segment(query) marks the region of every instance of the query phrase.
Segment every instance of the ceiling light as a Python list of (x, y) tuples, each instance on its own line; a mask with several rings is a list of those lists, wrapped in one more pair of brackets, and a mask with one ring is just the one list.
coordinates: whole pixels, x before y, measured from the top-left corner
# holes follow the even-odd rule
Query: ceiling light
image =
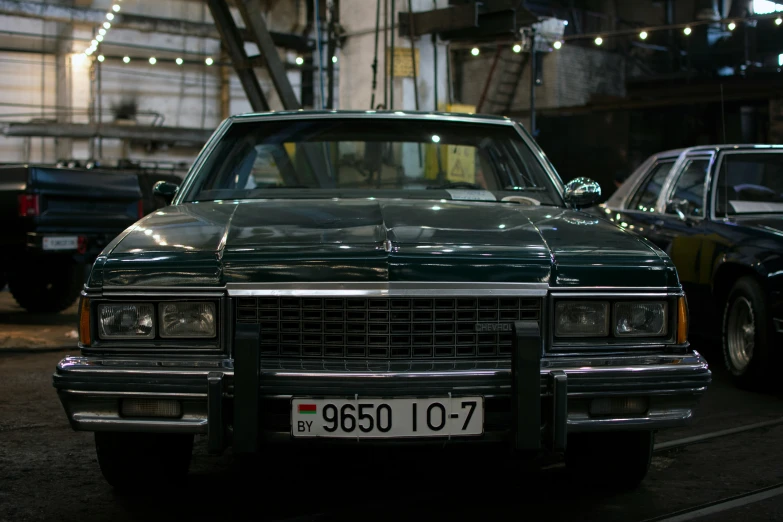
[(475, 47), (471, 49), (471, 53), (473, 56), (477, 56), (480, 54), (480, 50), (476, 47)]
[(104, 55), (99, 55), (97, 58), (99, 62), (103, 62), (105, 59)]
[(157, 61), (155, 57), (150, 57), (149, 59), (149, 63), (153, 65), (156, 64)]
[(736, 24), (734, 22), (730, 22), (728, 25), (728, 29), (731, 31), (732, 31), (736, 28)]
[(104, 22), (103, 25), (104, 28), (107, 29), (107, 30), (111, 28), (111, 23), (109, 22)]
[(175, 61), (177, 65), (182, 65), (183, 63), (183, 59), (181, 57), (177, 57)]
[(205, 60), (205, 62), (207, 66), (211, 66), (214, 62), (213, 58), (209, 57), (208, 56)]
[(556, 49), (560, 49), (562, 46), (562, 42), (560, 41), (556, 41), (553, 43), (553, 47)]
[(114, 14), (110, 12), (106, 14), (106, 18), (110, 21), (114, 19)]
[(116, 4), (112, 6), (112, 10), (115, 12), (119, 12), (121, 8), (120, 9), (120, 5)]
[(297, 65), (301, 65), (305, 62), (304, 61), (303, 57), (299, 56), (297, 56), (295, 60), (295, 62)]
[(691, 34), (692, 33), (692, 29), (689, 27), (685, 27), (683, 31), (683, 33), (687, 36)]
[(598, 36), (600, 37), (595, 38), (595, 44), (599, 46), (602, 45), (603, 41), (602, 37)]
[(644, 40), (647, 39), (648, 35), (649, 34), (645, 31), (641, 31), (639, 35), (640, 39)]
[(512, 49), (514, 53), (518, 53), (521, 52), (522, 46), (519, 44), (514, 44), (514, 45), (512, 48)]
[(123, 57), (123, 62), (127, 64), (128, 63), (131, 61), (130, 57), (126, 56)]

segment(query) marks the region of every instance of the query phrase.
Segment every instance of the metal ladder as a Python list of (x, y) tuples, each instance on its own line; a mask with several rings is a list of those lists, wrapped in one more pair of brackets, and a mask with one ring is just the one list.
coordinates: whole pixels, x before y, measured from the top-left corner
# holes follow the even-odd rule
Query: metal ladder
[[(511, 109), (517, 90), (530, 56), (529, 53), (515, 53), (506, 46), (499, 46), (493, 58), (493, 62), (477, 107), (477, 111), (489, 114), (505, 114)], [(494, 86), (489, 96), (490, 86)], [(495, 72), (499, 64), (499, 72)]]

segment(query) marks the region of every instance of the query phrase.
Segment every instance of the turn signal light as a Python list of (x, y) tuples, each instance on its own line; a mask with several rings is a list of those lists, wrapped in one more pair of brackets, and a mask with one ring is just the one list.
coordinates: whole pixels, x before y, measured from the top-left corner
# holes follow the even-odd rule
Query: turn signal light
[(648, 398), (613, 397), (594, 399), (590, 402), (589, 410), (590, 416), (622, 415), (637, 414), (647, 413), (648, 408)]
[(121, 415), (128, 417), (156, 417), (177, 418), (181, 416), (182, 412), (180, 401), (170, 400), (140, 399), (128, 399), (122, 401), (120, 411)]
[(90, 297), (82, 297), (80, 304), (79, 334), (80, 343), (84, 346), (90, 346), (91, 342), (90, 321)]
[(688, 321), (689, 323), (687, 301), (685, 296), (683, 296), (678, 299), (678, 309), (677, 332), (677, 344), (683, 344), (687, 342), (688, 332)]
[(18, 197), (18, 213), (19, 217), (33, 217), (39, 215), (39, 196), (31, 194), (20, 194)]

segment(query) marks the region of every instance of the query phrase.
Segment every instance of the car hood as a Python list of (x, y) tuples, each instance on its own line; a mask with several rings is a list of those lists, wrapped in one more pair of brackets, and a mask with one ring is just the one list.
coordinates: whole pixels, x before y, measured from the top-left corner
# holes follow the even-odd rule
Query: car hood
[(554, 207), (464, 201), (400, 199), (332, 199), (263, 200), (195, 203), (172, 206), (153, 213), (124, 232), (107, 247), (95, 263), (89, 286), (218, 286), (238, 282), (367, 281), (542, 282), (554, 286), (622, 286), (645, 287), (678, 286), (676, 274), (667, 256), (642, 238), (585, 213)]

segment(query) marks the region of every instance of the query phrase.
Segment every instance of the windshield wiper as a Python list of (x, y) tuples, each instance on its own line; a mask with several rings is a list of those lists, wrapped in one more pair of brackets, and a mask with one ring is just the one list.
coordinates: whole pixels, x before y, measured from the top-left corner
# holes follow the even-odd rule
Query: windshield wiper
[(429, 190), (459, 189), (485, 190), (485, 188), (479, 185), (473, 183), (465, 182), (451, 182), (436, 186), (427, 186), (426, 188)]

